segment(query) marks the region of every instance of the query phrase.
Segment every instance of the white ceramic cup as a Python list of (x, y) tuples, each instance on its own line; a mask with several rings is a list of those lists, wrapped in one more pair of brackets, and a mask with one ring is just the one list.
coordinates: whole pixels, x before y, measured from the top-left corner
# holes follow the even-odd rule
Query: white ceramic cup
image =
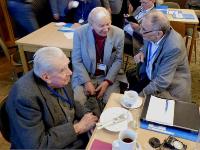
[(137, 102), (138, 97), (138, 93), (135, 91), (130, 91), (132, 90), (128, 91), (125, 91), (124, 94), (123, 98), (123, 102), (128, 104), (133, 105)]
[(137, 133), (135, 131), (128, 129), (120, 131), (118, 140), (115, 140), (112, 144), (112, 150), (135, 150), (136, 148)]

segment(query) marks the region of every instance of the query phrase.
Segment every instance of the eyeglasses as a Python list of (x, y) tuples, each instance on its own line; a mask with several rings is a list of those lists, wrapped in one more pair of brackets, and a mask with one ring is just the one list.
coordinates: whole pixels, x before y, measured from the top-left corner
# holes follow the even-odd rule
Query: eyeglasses
[(160, 31), (158, 30), (153, 30), (144, 32), (143, 31), (141, 32), (142, 34), (146, 34), (156, 31)]
[(140, 33), (142, 34), (146, 34), (156, 31), (161, 31), (159, 30), (153, 30), (147, 31), (142, 27), (141, 26)]

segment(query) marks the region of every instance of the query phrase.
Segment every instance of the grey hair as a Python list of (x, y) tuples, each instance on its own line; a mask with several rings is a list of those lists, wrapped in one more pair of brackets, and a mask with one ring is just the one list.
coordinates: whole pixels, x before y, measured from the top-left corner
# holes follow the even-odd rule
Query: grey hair
[(55, 66), (56, 60), (61, 59), (62, 59), (67, 56), (64, 54), (62, 50), (56, 47), (44, 47), (39, 49), (38, 49), (34, 55), (33, 66), (33, 70), (35, 74), (39, 77), (41, 77), (44, 72), (50, 72), (55, 70)]
[(146, 16), (142, 19), (150, 19), (152, 24), (152, 26), (154, 30), (158, 30), (163, 31), (164, 35), (170, 28), (170, 23), (167, 17), (161, 12), (156, 10), (152, 10), (149, 14), (145, 15)]
[(111, 22), (111, 15), (108, 10), (103, 7), (96, 7), (93, 9), (92, 10), (89, 14), (88, 18), (88, 22), (91, 26), (93, 23), (94, 21), (95, 23), (95, 21), (100, 19), (104, 17), (109, 17), (109, 18)]

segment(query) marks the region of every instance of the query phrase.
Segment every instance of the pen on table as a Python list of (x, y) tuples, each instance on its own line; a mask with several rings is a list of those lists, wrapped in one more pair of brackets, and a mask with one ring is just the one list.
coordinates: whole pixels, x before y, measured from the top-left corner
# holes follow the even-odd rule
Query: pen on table
[(168, 107), (168, 103), (169, 103), (167, 99), (166, 101), (165, 108), (165, 112), (167, 112)]

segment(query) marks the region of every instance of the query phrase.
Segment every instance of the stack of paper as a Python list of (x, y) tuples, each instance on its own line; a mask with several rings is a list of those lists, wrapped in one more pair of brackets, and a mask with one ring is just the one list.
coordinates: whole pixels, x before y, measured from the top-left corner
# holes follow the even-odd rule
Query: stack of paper
[(146, 120), (149, 121), (157, 123), (166, 125), (173, 126), (174, 119), (174, 115), (175, 101), (173, 100), (168, 100), (159, 98), (152, 96), (151, 96), (147, 112), (146, 116)]

